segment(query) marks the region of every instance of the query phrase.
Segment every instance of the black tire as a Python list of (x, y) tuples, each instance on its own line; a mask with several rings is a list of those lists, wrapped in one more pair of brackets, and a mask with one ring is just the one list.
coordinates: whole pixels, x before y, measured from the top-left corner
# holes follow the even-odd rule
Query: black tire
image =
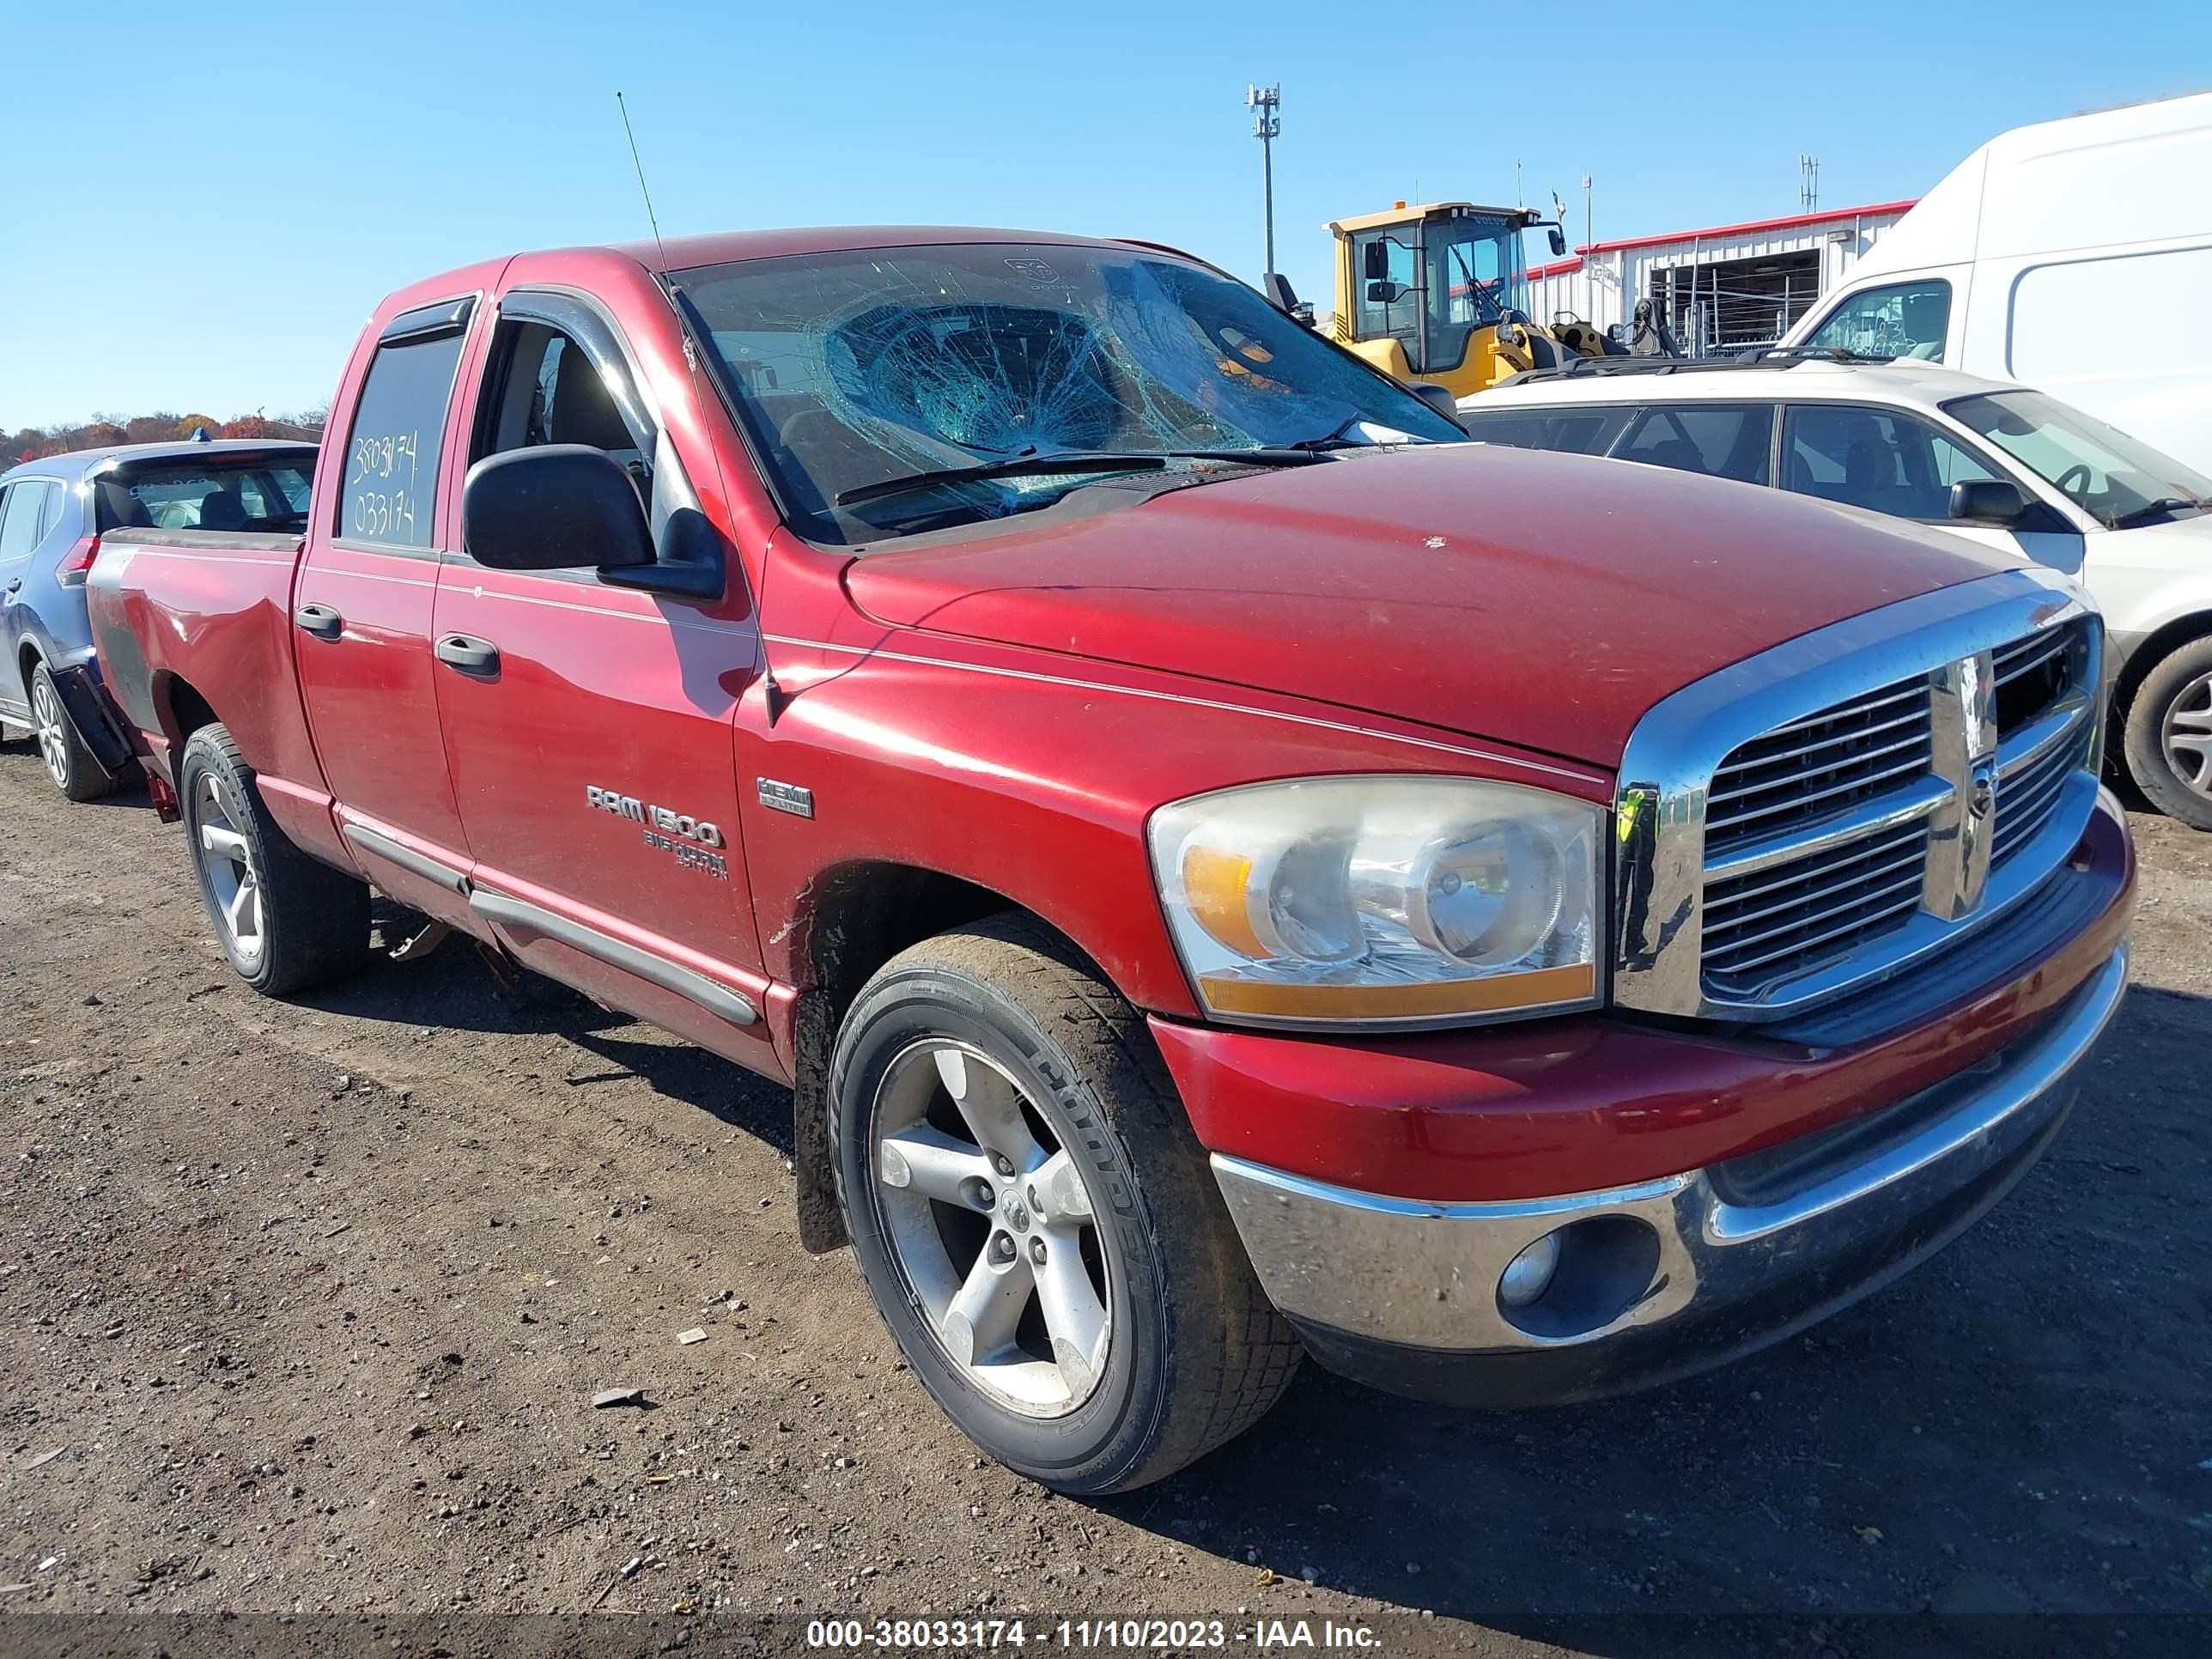
[[(2180, 769), (2166, 743), (2170, 721), (2191, 713), (2212, 714), (2212, 637), (2203, 637), (2184, 643), (2157, 663), (2139, 684), (2128, 709), (2124, 732), (2124, 752), (2129, 772), (2152, 805), (2166, 814), (2197, 830), (2212, 831), (2212, 744), (2209, 744), (2203, 768), (2193, 778)], [(2212, 738), (2212, 716), (2183, 729), (2192, 737), (2197, 731)]]
[[(74, 802), (84, 803), (104, 798), (115, 789), (118, 780), (105, 770), (82, 741), (45, 662), (34, 665), (27, 687), (35, 724), (32, 731), (51, 777), (64, 796)], [(55, 736), (51, 744), (46, 740), (45, 721), (51, 715)]]
[[(210, 724), (193, 732), (184, 748), (177, 770), (177, 792), (196, 878), (218, 939), (235, 971), (256, 989), (273, 996), (287, 995), (350, 974), (367, 960), (370, 936), (369, 889), (362, 881), (312, 859), (290, 842), (268, 813), (258, 792), (257, 777), (223, 726)], [(222, 819), (219, 828), (242, 840), (245, 864), (258, 893), (252, 909), (255, 948), (248, 949), (217, 895), (226, 860), (208, 846), (210, 790)], [(231, 862), (230, 886), (239, 885), (238, 866)]]
[[(843, 1019), (831, 1064), (830, 1099), (839, 1201), (871, 1294), (909, 1365), (956, 1425), (985, 1451), (1018, 1472), (1063, 1492), (1087, 1496), (1127, 1490), (1165, 1477), (1255, 1424), (1281, 1395), (1301, 1358), (1296, 1337), (1260, 1288), (1166, 1070), (1139, 1018), (1061, 937), (1029, 918), (1006, 915), (929, 939), (892, 959), (866, 984)], [(875, 1165), (884, 1080), (896, 1062), (933, 1040), (972, 1048), (1021, 1091), (1028, 1109), (1082, 1171), (1109, 1322), (1103, 1364), (1087, 1374), (1090, 1394), (1062, 1415), (1024, 1414), (996, 1399), (950, 1352), (900, 1255)], [(999, 1213), (987, 1210), (976, 1227), (1001, 1227)]]

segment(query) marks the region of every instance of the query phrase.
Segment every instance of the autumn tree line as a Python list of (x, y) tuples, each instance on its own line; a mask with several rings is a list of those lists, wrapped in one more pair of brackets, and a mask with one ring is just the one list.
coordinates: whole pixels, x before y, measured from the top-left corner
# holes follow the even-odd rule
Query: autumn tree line
[(0, 427), (0, 462), (8, 465), (70, 452), (134, 443), (190, 440), (196, 431), (204, 431), (210, 439), (281, 439), (319, 441), (327, 410), (319, 408), (275, 418), (256, 413), (222, 422), (205, 414), (160, 412), (126, 418), (99, 415), (88, 422), (9, 430)]

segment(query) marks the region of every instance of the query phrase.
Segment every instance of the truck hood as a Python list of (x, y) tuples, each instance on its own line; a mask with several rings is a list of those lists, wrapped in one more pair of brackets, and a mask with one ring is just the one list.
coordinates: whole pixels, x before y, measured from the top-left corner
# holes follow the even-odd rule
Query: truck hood
[(1640, 716), (1668, 692), (1778, 643), (1851, 615), (2011, 567), (2011, 562), (1939, 531), (1838, 510), (1777, 491), (1622, 462), (1471, 444), (1411, 447), (1169, 491), (1121, 510), (1018, 519), (982, 535), (859, 557), (845, 574), (853, 602), (882, 623), (1164, 671), (1408, 720), (1610, 768)]

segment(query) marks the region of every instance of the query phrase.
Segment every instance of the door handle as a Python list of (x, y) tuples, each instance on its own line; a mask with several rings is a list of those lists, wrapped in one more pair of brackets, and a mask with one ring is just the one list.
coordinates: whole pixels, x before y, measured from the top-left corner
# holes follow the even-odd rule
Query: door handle
[(496, 675), (500, 666), (500, 652), (495, 644), (483, 639), (457, 634), (442, 636), (435, 641), (434, 653), (438, 659), (465, 673), (485, 677)]
[(341, 636), (343, 630), (343, 617), (335, 609), (318, 604), (300, 605), (295, 611), (295, 623), (302, 629), (322, 639), (335, 641)]
[(19, 576), (9, 580), (5, 586), (4, 592), (9, 595), (12, 595), (19, 592), (22, 586), (22, 578)]

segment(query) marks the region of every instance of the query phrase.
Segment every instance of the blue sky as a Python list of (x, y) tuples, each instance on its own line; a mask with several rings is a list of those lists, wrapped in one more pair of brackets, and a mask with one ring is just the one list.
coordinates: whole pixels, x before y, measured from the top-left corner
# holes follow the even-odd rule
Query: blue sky
[(665, 232), (836, 222), (967, 222), (1132, 235), (1176, 244), (1255, 278), (1261, 268), (1260, 155), (1242, 99), (1249, 80), (1282, 84), (1284, 133), (1277, 146), (1278, 263), (1304, 295), (1328, 304), (1326, 219), (1414, 197), (1511, 199), (1517, 159), (1532, 204), (1565, 194), (1581, 240), (1580, 178), (1594, 174), (1596, 234), (1606, 238), (1796, 211), (1800, 151), (1819, 155), (1824, 207), (1916, 196), (1982, 140), (2010, 125), (2212, 84), (2212, 8), (2193, 0), (2145, 4), (1893, 4), (1507, 7), (1408, 0), (1392, 4), (1020, 3), (520, 4), (270, 9), (11, 0), (1, 33), (0, 155), (9, 205), (0, 250), (0, 428), (164, 408), (216, 415), (293, 410), (327, 399), (355, 332), (383, 293), (416, 277), (499, 252), (641, 236), (646, 228), (613, 98), (627, 94)]

